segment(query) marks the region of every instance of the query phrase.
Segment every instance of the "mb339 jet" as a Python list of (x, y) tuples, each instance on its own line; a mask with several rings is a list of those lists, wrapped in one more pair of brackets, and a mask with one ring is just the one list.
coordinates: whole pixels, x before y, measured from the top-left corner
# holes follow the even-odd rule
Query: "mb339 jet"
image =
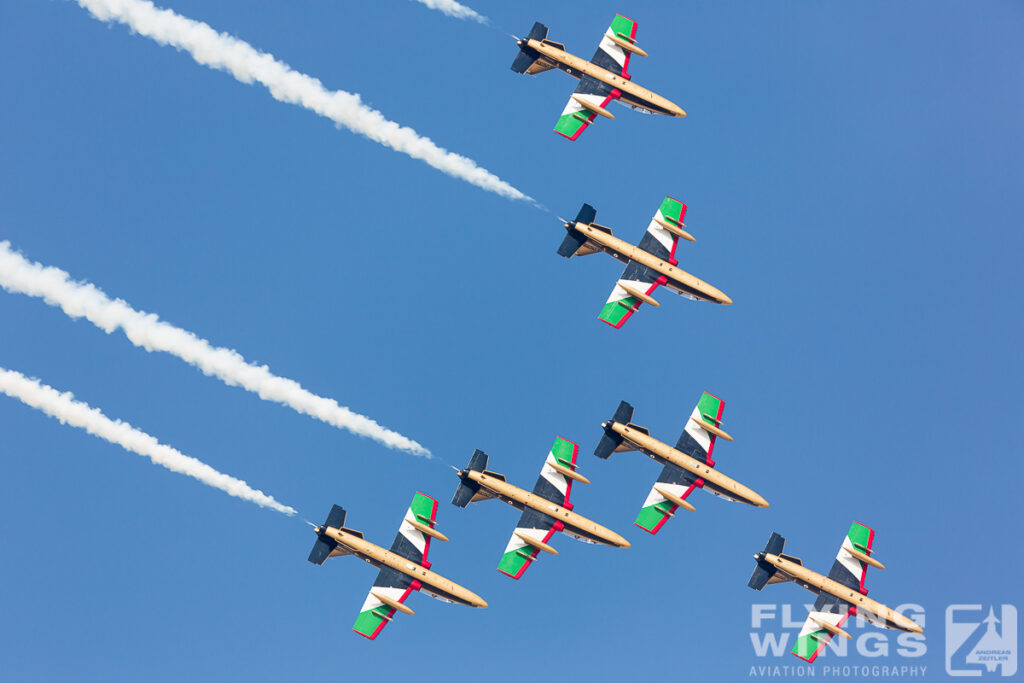
[(558, 250), (558, 254), (567, 258), (604, 252), (627, 265), (598, 317), (618, 330), (637, 311), (641, 303), (661, 306), (651, 295), (658, 286), (664, 286), (687, 298), (731, 305), (732, 300), (719, 289), (679, 268), (675, 255), (679, 237), (695, 242), (695, 237), (683, 229), (686, 205), (670, 197), (665, 197), (639, 244), (635, 246), (613, 235), (610, 228), (594, 223), (596, 211), (590, 204), (584, 204), (573, 221), (565, 222), (564, 226), (568, 232)]
[(702, 488), (717, 496), (763, 508), (768, 507), (768, 502), (756, 492), (714, 469), (715, 463), (711, 456), (717, 439), (734, 440), (720, 428), (724, 406), (723, 400), (705, 392), (691, 414), (674, 448), (650, 436), (649, 430), (632, 423), (633, 406), (626, 402), (620, 402), (612, 420), (602, 423), (605, 432), (595, 450), (595, 455), (607, 459), (615, 452), (638, 450), (665, 466), (648, 495), (635, 521), (636, 525), (655, 535), (679, 507), (694, 512), (695, 508), (687, 499), (695, 489)]
[(366, 540), (362, 532), (345, 527), (346, 511), (337, 505), (333, 506), (324, 524), (315, 528), (317, 539), (308, 558), (309, 562), (320, 566), (330, 557), (353, 555), (380, 569), (378, 574), (353, 626), (354, 631), (373, 640), (398, 611), (410, 615), (415, 613), (404, 604), (411, 592), (420, 590), (442, 601), (480, 608), (489, 606), (484, 600), (471, 591), (430, 570), (431, 563), (427, 560), (431, 539), (448, 541), (447, 537), (435, 529), (437, 500), (418, 492), (405, 515), (391, 549), (387, 550)]
[(585, 542), (628, 548), (630, 543), (620, 535), (574, 512), (569, 499), (573, 481), (589, 483), (588, 479), (576, 471), (577, 444), (561, 438), (556, 438), (532, 493), (507, 482), (504, 475), (487, 470), (488, 456), (480, 450), (475, 451), (467, 467), (457, 472), (461, 481), (452, 500), (453, 505), (465, 508), (469, 503), (496, 498), (524, 511), (506, 547), (498, 566), (499, 571), (518, 580), (530, 564), (538, 558), (540, 552), (558, 555), (557, 551), (548, 543), (555, 532), (563, 532)]
[(763, 551), (754, 555), (757, 565), (748, 583), (752, 589), (761, 590), (765, 585), (791, 581), (819, 596), (804, 623), (792, 651), (794, 655), (812, 663), (834, 635), (852, 638), (841, 627), (850, 616), (857, 615), (879, 626), (915, 633), (923, 633), (922, 627), (904, 615), (868, 597), (865, 582), (868, 565), (884, 570), (884, 565), (872, 556), (873, 530), (854, 521), (827, 577), (804, 567), (800, 559), (783, 553), (785, 538), (773, 532)]
[(613, 119), (613, 115), (605, 109), (611, 101), (616, 100), (640, 111), (684, 118), (686, 114), (678, 105), (632, 82), (628, 69), (631, 54), (648, 55), (636, 45), (636, 22), (621, 15), (616, 15), (603, 37), (593, 58), (588, 61), (566, 52), (564, 45), (547, 39), (548, 28), (539, 22), (535, 24), (526, 38), (517, 41), (520, 51), (510, 68), (515, 72), (533, 75), (556, 68), (579, 80), (578, 85), (558, 120), (554, 130), (570, 140), (575, 140), (598, 116)]

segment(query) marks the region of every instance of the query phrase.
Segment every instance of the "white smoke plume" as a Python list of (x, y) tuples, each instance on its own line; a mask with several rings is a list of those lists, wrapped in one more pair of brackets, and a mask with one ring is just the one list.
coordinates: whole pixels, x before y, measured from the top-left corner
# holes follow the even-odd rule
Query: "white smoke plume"
[(120, 420), (111, 420), (99, 410), (74, 399), (70, 392), (62, 392), (12, 370), (0, 368), (0, 392), (12, 397), (57, 419), (62, 423), (83, 429), (93, 435), (118, 445), (172, 471), (189, 476), (230, 495), (288, 515), (294, 515), (297, 511), (291, 507), (278, 502), (272, 497), (250, 487), (243, 481), (222, 473), (196, 459), (160, 443), (153, 437)]
[(216, 346), (190, 332), (160, 320), (157, 315), (136, 310), (122, 299), (111, 299), (93, 284), (73, 281), (67, 272), (30, 261), (12, 249), (9, 242), (0, 240), (0, 286), (7, 291), (44, 299), (49, 304), (60, 308), (71, 318), (85, 318), (108, 334), (120, 328), (133, 344), (148, 351), (162, 351), (173, 355), (231, 386), (239, 386), (258, 395), (265, 400), (276, 402), (334, 426), (377, 441), (388, 447), (427, 457), (431, 453), (418, 443), (338, 404), (335, 400), (319, 396), (306, 390), (296, 381), (273, 374), (267, 366), (250, 364), (235, 350)]
[(219, 32), (208, 25), (156, 6), (148, 0), (75, 0), (99, 20), (121, 22), (135, 32), (162, 44), (186, 51), (200, 64), (229, 73), (239, 81), (248, 84), (257, 82), (266, 87), (275, 99), (306, 108), (378, 143), (420, 160), (445, 173), (507, 198), (532, 202), (531, 198), (466, 157), (448, 151), (412, 129), (387, 119), (382, 113), (363, 104), (359, 95), (340, 90), (331, 92), (317, 79), (294, 70), (268, 53), (259, 51), (249, 44), (226, 33)]
[(415, 0), (434, 10), (438, 10), (451, 17), (462, 19), (467, 19), (486, 24), (489, 20), (472, 9), (453, 0)]

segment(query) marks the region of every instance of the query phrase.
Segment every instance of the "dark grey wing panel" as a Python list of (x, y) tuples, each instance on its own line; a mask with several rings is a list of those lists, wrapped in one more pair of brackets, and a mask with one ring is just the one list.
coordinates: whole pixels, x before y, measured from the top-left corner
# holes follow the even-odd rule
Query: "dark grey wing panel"
[(637, 281), (652, 284), (660, 277), (660, 274), (648, 267), (640, 264), (634, 261), (630, 261), (625, 268), (621, 277), (622, 280)]
[(389, 567), (382, 567), (373, 583), (373, 587), (379, 587), (396, 588), (406, 590), (411, 586), (413, 579), (409, 576), (401, 572), (399, 572)]
[(609, 96), (613, 90), (612, 86), (589, 76), (583, 76), (580, 80), (574, 93), (578, 94), (597, 95), (605, 97)]
[(675, 448), (680, 451), (706, 464), (707, 462), (707, 453), (688, 432), (684, 429), (676, 444)]
[(419, 550), (400, 530), (396, 535), (395, 539), (390, 549), (394, 553), (412, 561), (418, 565), (422, 564), (424, 553)]
[(667, 462), (657, 480), (658, 483), (662, 483), (677, 484), (686, 486), (690, 486), (696, 481), (696, 477), (691, 473), (678, 466)]
[(841, 614), (845, 615), (848, 611), (851, 604), (847, 601), (825, 592), (821, 592), (814, 604), (814, 611), (835, 614)]

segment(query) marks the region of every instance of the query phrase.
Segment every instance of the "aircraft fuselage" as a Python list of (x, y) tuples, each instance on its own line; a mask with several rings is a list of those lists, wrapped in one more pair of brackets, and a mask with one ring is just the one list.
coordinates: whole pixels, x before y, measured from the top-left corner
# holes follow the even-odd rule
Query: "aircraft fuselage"
[(626, 424), (611, 422), (608, 426), (643, 453), (662, 463), (671, 463), (693, 474), (703, 483), (703, 487), (720, 496), (757, 507), (768, 507), (768, 502), (756, 492), (706, 464)]
[(328, 527), (321, 531), (336, 542), (346, 551), (378, 568), (387, 567), (410, 577), (420, 584), (420, 590), (440, 599), (473, 607), (486, 608), (488, 604), (476, 594), (433, 571), (414, 562), (364, 539), (360, 536), (334, 527)]
[(525, 46), (539, 53), (554, 64), (561, 70), (577, 79), (588, 76), (611, 86), (620, 92), (619, 100), (625, 103), (655, 113), (676, 117), (686, 116), (685, 111), (673, 102), (653, 92), (634, 83), (629, 79), (556, 47), (535, 39), (520, 42), (521, 47)]
[(857, 608), (858, 614), (879, 625), (894, 629), (921, 634), (924, 630), (917, 623), (885, 605), (870, 598), (856, 590), (807, 568), (800, 564), (771, 553), (760, 553), (755, 557), (771, 564), (798, 585), (816, 594), (825, 592), (849, 603)]
[(719, 289), (664, 260), (603, 230), (596, 228), (593, 224), (577, 223), (570, 223), (571, 229), (580, 232), (594, 245), (623, 263), (634, 261), (659, 273), (667, 280), (663, 285), (685, 295), (719, 304), (732, 304), (732, 300)]
[(595, 543), (624, 548), (630, 547), (630, 543), (620, 535), (564, 507), (484, 472), (469, 470), (465, 475), (499, 499), (521, 510), (529, 508), (555, 519), (563, 525), (563, 532)]

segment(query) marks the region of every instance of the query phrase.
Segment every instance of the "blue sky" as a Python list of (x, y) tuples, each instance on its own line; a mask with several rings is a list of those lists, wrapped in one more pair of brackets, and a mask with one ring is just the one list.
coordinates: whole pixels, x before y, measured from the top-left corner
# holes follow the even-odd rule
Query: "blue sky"
[[(482, 676), (495, 680), (674, 676), (738, 681), (755, 665), (800, 661), (755, 657), (750, 640), (752, 602), (807, 603), (811, 595), (787, 584), (757, 595), (746, 587), (756, 552), (775, 529), (812, 568), (826, 572), (851, 519), (876, 528), (876, 550), (889, 569), (868, 574), (872, 598), (926, 607), (927, 655), (914, 659), (849, 656), (842, 663), (926, 664), (935, 676), (943, 670), (943, 613), (948, 603), (1019, 603), (1020, 546), (1006, 537), (1019, 516), (1021, 382), (1020, 217), (1024, 209), (1022, 6), (1017, 3), (632, 2), (475, 4), (501, 28), (522, 35), (538, 19), (570, 50), (588, 58), (615, 12), (633, 16), (649, 58), (633, 62), (634, 79), (686, 108), (686, 120), (644, 116), (619, 107), (572, 144), (550, 131), (574, 84), (558, 72), (527, 79), (508, 70), (516, 48), (501, 31), (451, 19), (406, 0), (316, 3), (174, 1), (169, 7), (239, 37), (482, 165), (551, 208), (551, 214), (497, 197), (384, 148), (119, 26), (106, 26), (71, 2), (0, 3), (1, 235), (32, 259), (60, 268), (409, 435), (439, 456), (432, 462), (387, 449), (223, 385), (169, 356), (150, 354), (24, 295), (0, 294), (0, 365), (33, 375), (272, 495), (318, 522), (334, 502), (349, 509), (349, 524), (386, 546), (416, 489), (440, 499), (439, 524), (453, 541), (431, 551), (434, 568), (489, 600), (488, 611), (446, 605), (422, 596), (372, 644), (348, 631), (375, 573), (353, 559), (306, 563), (313, 536), (304, 524), (206, 488), (4, 397), (0, 399), (0, 601), (0, 676), (6, 680), (254, 680)], [(443, 462), (462, 465), (477, 447), (512, 481), (530, 487), (556, 434), (577, 442), (591, 486), (574, 490), (576, 509), (631, 539), (628, 551), (588, 546), (567, 537), (517, 584), (494, 570), (517, 514), (494, 501), (459, 510), (448, 504), (457, 480)], [(630, 524), (659, 468), (634, 453), (601, 462), (591, 455), (603, 421), (624, 398), (654, 435), (671, 442), (704, 389), (726, 400), (725, 427), (737, 440), (716, 449), (718, 467), (767, 497), (767, 511), (695, 494), (696, 514), (680, 514), (653, 538)], [(554, 254), (563, 232), (555, 219), (589, 201), (618, 235), (635, 240), (666, 193), (689, 204), (686, 223), (698, 242), (680, 246), (679, 265), (722, 288), (736, 303), (726, 308), (667, 296), (616, 332), (595, 319), (620, 269), (606, 256), (567, 261)]]

